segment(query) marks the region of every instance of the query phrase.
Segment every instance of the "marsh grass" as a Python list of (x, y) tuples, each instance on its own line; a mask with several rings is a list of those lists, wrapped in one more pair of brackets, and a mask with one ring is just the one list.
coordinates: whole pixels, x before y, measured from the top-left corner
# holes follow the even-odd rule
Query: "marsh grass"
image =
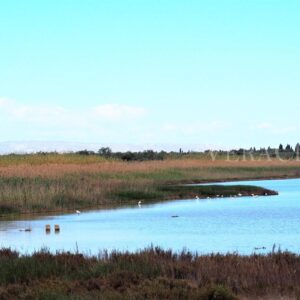
[[(64, 211), (76, 209), (93, 208), (111, 205), (122, 205), (131, 201), (141, 200), (154, 201), (169, 199), (177, 199), (186, 196), (193, 197), (196, 193), (205, 196), (213, 196), (214, 191), (206, 192), (193, 190), (189, 193), (181, 190), (180, 194), (176, 194), (175, 187), (172, 191), (170, 186), (177, 186), (183, 183), (192, 183), (231, 180), (275, 178), (289, 178), (300, 177), (300, 162), (296, 161), (232, 161), (218, 160), (214, 161), (201, 159), (186, 159), (139, 162), (126, 162), (111, 160), (106, 160), (97, 156), (89, 156), (49, 154), (45, 155), (10, 156), (0, 157), (0, 214), (41, 212), (56, 211)], [(161, 190), (162, 185), (167, 187)]]
[(300, 255), (278, 251), (263, 255), (241, 256), (237, 254), (215, 254), (198, 256), (187, 251), (176, 253), (152, 247), (135, 253), (103, 252), (97, 257), (86, 257), (80, 254), (60, 253), (54, 255), (45, 250), (29, 255), (22, 256), (9, 249), (1, 249), (0, 254), (0, 299), (51, 299), (51, 297), (62, 297), (62, 299), (99, 299), (148, 299), (235, 299), (239, 298), (248, 299), (264, 299), (268, 296), (272, 299), (286, 298), (295, 299), (299, 295), (300, 275)]

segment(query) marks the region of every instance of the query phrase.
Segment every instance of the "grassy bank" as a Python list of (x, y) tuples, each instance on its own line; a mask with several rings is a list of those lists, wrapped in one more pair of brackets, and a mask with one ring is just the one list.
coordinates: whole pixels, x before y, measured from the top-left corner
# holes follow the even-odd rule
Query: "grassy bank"
[(166, 185), (164, 186), (157, 186), (151, 191), (146, 192), (142, 191), (138, 191), (126, 190), (119, 191), (113, 194), (116, 199), (123, 201), (134, 201), (141, 200), (147, 202), (158, 200), (179, 199), (184, 199), (197, 198), (201, 199), (208, 198), (229, 197), (246, 196), (255, 196), (253, 195), (262, 196), (277, 195), (278, 192), (267, 189), (255, 186), (243, 185), (235, 185), (231, 186), (217, 185), (190, 186), (174, 185)]
[(6, 300), (23, 299), (225, 299), (299, 299), (300, 291), (300, 256), (285, 252), (275, 252), (265, 255), (240, 256), (236, 254), (195, 256), (188, 252), (177, 254), (156, 248), (150, 248), (135, 254), (114, 252), (110, 254), (104, 252), (98, 257), (85, 257), (80, 254), (72, 254), (64, 253), (53, 255), (45, 251), (36, 253), (31, 256), (21, 256), (17, 253), (3, 248), (0, 252), (0, 299)]
[(278, 160), (245, 161), (241, 160), (231, 160), (185, 159), (139, 162), (127, 162), (112, 160), (106, 160), (98, 156), (90, 156), (49, 154), (45, 155), (11, 156), (0, 157), (0, 215), (38, 212), (61, 211), (108, 206), (116, 206), (123, 205), (135, 200), (152, 201), (192, 197), (198, 194), (203, 197), (212, 197), (217, 194), (232, 195), (240, 192), (244, 195), (251, 194), (263, 194), (264, 190), (249, 191), (244, 186), (242, 192), (238, 186), (235, 191), (217, 190), (187, 190), (171, 187), (186, 183), (234, 180), (253, 179), (284, 178), (300, 177), (300, 162), (295, 160), (284, 161)]

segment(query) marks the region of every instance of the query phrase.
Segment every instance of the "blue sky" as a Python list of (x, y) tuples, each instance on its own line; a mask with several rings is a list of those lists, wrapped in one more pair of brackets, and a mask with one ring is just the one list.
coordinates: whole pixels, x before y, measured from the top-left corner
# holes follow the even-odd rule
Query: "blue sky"
[(180, 0), (42, 0), (12, 0), (0, 2), (0, 48), (0, 142), (15, 141), (22, 142), (26, 141), (95, 143), (101, 145), (145, 145), (156, 144), (211, 147), (223, 148), (277, 145), (281, 142), (294, 144), (300, 140), (300, 128), (298, 115), (300, 111), (300, 1), (264, 0)]

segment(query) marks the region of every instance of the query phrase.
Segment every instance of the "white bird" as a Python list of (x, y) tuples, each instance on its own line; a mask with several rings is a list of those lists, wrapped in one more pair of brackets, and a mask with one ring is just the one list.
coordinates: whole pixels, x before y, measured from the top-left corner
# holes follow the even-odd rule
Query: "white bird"
[(138, 201), (138, 206), (141, 206), (142, 202), (143, 201)]
[(250, 195), (253, 197), (256, 195), (252, 194)]
[(81, 212), (78, 210), (76, 210), (76, 214), (80, 214)]
[(197, 194), (195, 198), (196, 199), (198, 200), (199, 198)]
[(237, 195), (240, 197), (243, 195), (240, 193)]

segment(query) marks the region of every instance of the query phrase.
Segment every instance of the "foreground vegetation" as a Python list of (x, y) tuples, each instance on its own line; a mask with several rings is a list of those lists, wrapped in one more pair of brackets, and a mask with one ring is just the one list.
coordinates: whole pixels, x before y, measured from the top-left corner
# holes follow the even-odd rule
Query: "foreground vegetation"
[(178, 254), (156, 248), (150, 248), (134, 254), (113, 252), (109, 254), (104, 252), (97, 257), (85, 257), (80, 254), (61, 253), (53, 255), (46, 251), (41, 251), (29, 256), (21, 256), (16, 252), (6, 249), (0, 250), (0, 299), (6, 300), (23, 299), (206, 299), (299, 299), (300, 291), (300, 256), (292, 253), (278, 251), (265, 255), (240, 256), (236, 254), (221, 255), (217, 254), (199, 256), (186, 252)]
[(188, 158), (129, 162), (102, 157), (98, 155), (56, 154), (33, 154), (31, 155), (14, 155), (0, 156), (0, 215), (39, 212), (61, 211), (125, 205), (139, 201), (150, 202), (167, 199), (175, 199), (187, 197), (212, 197), (218, 194), (228, 196), (240, 193), (244, 195), (271, 193), (267, 191), (246, 187), (237, 187), (231, 191), (226, 191), (224, 187), (204, 188), (192, 188), (188, 191), (181, 186), (184, 183), (200, 183), (216, 181), (279, 178), (291, 178), (300, 177), (300, 161), (296, 160), (246, 160), (234, 157), (229, 160), (221, 157), (216, 160)]

